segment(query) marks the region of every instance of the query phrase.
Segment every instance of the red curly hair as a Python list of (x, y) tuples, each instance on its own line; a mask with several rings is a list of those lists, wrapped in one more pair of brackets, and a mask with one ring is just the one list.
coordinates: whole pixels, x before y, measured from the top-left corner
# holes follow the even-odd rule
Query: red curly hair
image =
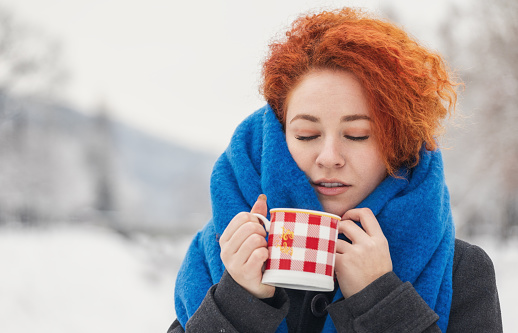
[(275, 112), (281, 123), (285, 124), (286, 108), (286, 100), (289, 93), (308, 71), (323, 69), (344, 70), (353, 73), (362, 84), (368, 97), (379, 149), (389, 174), (393, 175), (402, 166), (414, 167), (419, 161), (419, 152), (424, 143), (429, 151), (437, 148), (436, 138), (442, 130), (441, 122), (455, 107), (457, 96), (455, 89), (458, 84), (451, 79), (451, 75), (441, 57), (423, 47), (398, 27), (381, 19), (372, 16), (358, 9), (346, 8), (345, 9), (300, 17), (292, 25), (285, 38), (270, 45), (270, 52), (263, 66), (263, 77), (262, 92), (266, 100)]

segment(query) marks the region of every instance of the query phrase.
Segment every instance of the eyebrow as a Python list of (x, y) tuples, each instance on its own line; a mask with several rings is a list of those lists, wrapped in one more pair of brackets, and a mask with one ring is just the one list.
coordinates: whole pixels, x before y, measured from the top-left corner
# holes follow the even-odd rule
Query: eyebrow
[[(366, 120), (370, 121), (371, 119), (369, 116), (360, 114), (353, 114), (355, 115), (351, 115), (343, 116), (340, 120), (340, 122), (349, 122), (359, 120)], [(311, 122), (319, 122), (320, 120), (319, 118), (308, 114), (298, 114), (289, 122), (291, 123), (295, 120), (300, 119), (307, 120)]]
[(291, 123), (296, 120), (299, 119), (307, 120), (311, 122), (315, 122), (315, 123), (320, 121), (321, 120), (317, 117), (307, 114), (299, 114), (295, 116), (290, 122)]
[(353, 115), (348, 115), (341, 118), (341, 122), (347, 122), (359, 120), (366, 120), (370, 121), (371, 119), (369, 116), (361, 114), (355, 114)]

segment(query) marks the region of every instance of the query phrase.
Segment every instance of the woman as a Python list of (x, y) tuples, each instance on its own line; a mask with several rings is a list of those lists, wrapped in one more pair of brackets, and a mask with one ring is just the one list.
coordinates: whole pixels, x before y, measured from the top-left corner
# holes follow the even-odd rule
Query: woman
[[(455, 239), (447, 188), (444, 182), (442, 159), (436, 143), (441, 121), (454, 106), (456, 99), (455, 86), (441, 58), (422, 47), (395, 26), (357, 10), (347, 9), (302, 17), (295, 21), (285, 40), (272, 44), (264, 68), (263, 94), (269, 104), (247, 118), (237, 129), (227, 150), (216, 163), (211, 180), (213, 219), (195, 237), (178, 274), (175, 297), (177, 319), (168, 332), (400, 332), (498, 332), (502, 330), (500, 311), (493, 267), (490, 258), (479, 248)], [(277, 288), (261, 283), (263, 265), (268, 255), (265, 231), (253, 213), (268, 214), (268, 208), (292, 207), (326, 211), (343, 217), (338, 230), (343, 236), (337, 243), (335, 291), (324, 293)]]

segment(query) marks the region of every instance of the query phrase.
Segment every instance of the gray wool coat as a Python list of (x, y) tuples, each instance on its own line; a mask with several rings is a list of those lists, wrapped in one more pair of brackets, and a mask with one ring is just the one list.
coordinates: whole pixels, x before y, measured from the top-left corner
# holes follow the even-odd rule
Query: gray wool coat
[[(220, 282), (210, 288), (200, 307), (187, 323), (185, 332), (274, 332), (285, 317), (290, 332), (320, 332), (327, 316), (330, 316), (338, 332), (386, 333), (423, 332), (441, 332), (437, 325), (438, 316), (424, 301), (409, 282), (403, 282), (391, 271), (375, 281), (360, 292), (348, 298), (331, 303), (335, 292), (325, 293), (291, 290), (276, 288), (276, 293), (272, 298), (264, 300), (257, 299), (242, 288), (225, 272)], [(449, 323), (447, 333), (459, 332), (483, 333), (502, 332), (502, 322), (493, 264), (488, 255), (479, 247), (457, 239), (455, 243), (453, 270), (453, 292)], [(169, 329), (167, 333), (180, 333), (185, 331), (176, 319)]]

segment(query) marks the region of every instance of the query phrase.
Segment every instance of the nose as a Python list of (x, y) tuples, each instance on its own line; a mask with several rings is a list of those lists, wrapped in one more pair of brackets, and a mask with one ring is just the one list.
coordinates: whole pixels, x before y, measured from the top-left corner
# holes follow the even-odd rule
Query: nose
[(336, 139), (332, 138), (328, 138), (323, 141), (323, 145), (317, 157), (316, 162), (318, 166), (328, 168), (339, 168), (344, 166), (345, 162), (344, 153), (340, 144)]

